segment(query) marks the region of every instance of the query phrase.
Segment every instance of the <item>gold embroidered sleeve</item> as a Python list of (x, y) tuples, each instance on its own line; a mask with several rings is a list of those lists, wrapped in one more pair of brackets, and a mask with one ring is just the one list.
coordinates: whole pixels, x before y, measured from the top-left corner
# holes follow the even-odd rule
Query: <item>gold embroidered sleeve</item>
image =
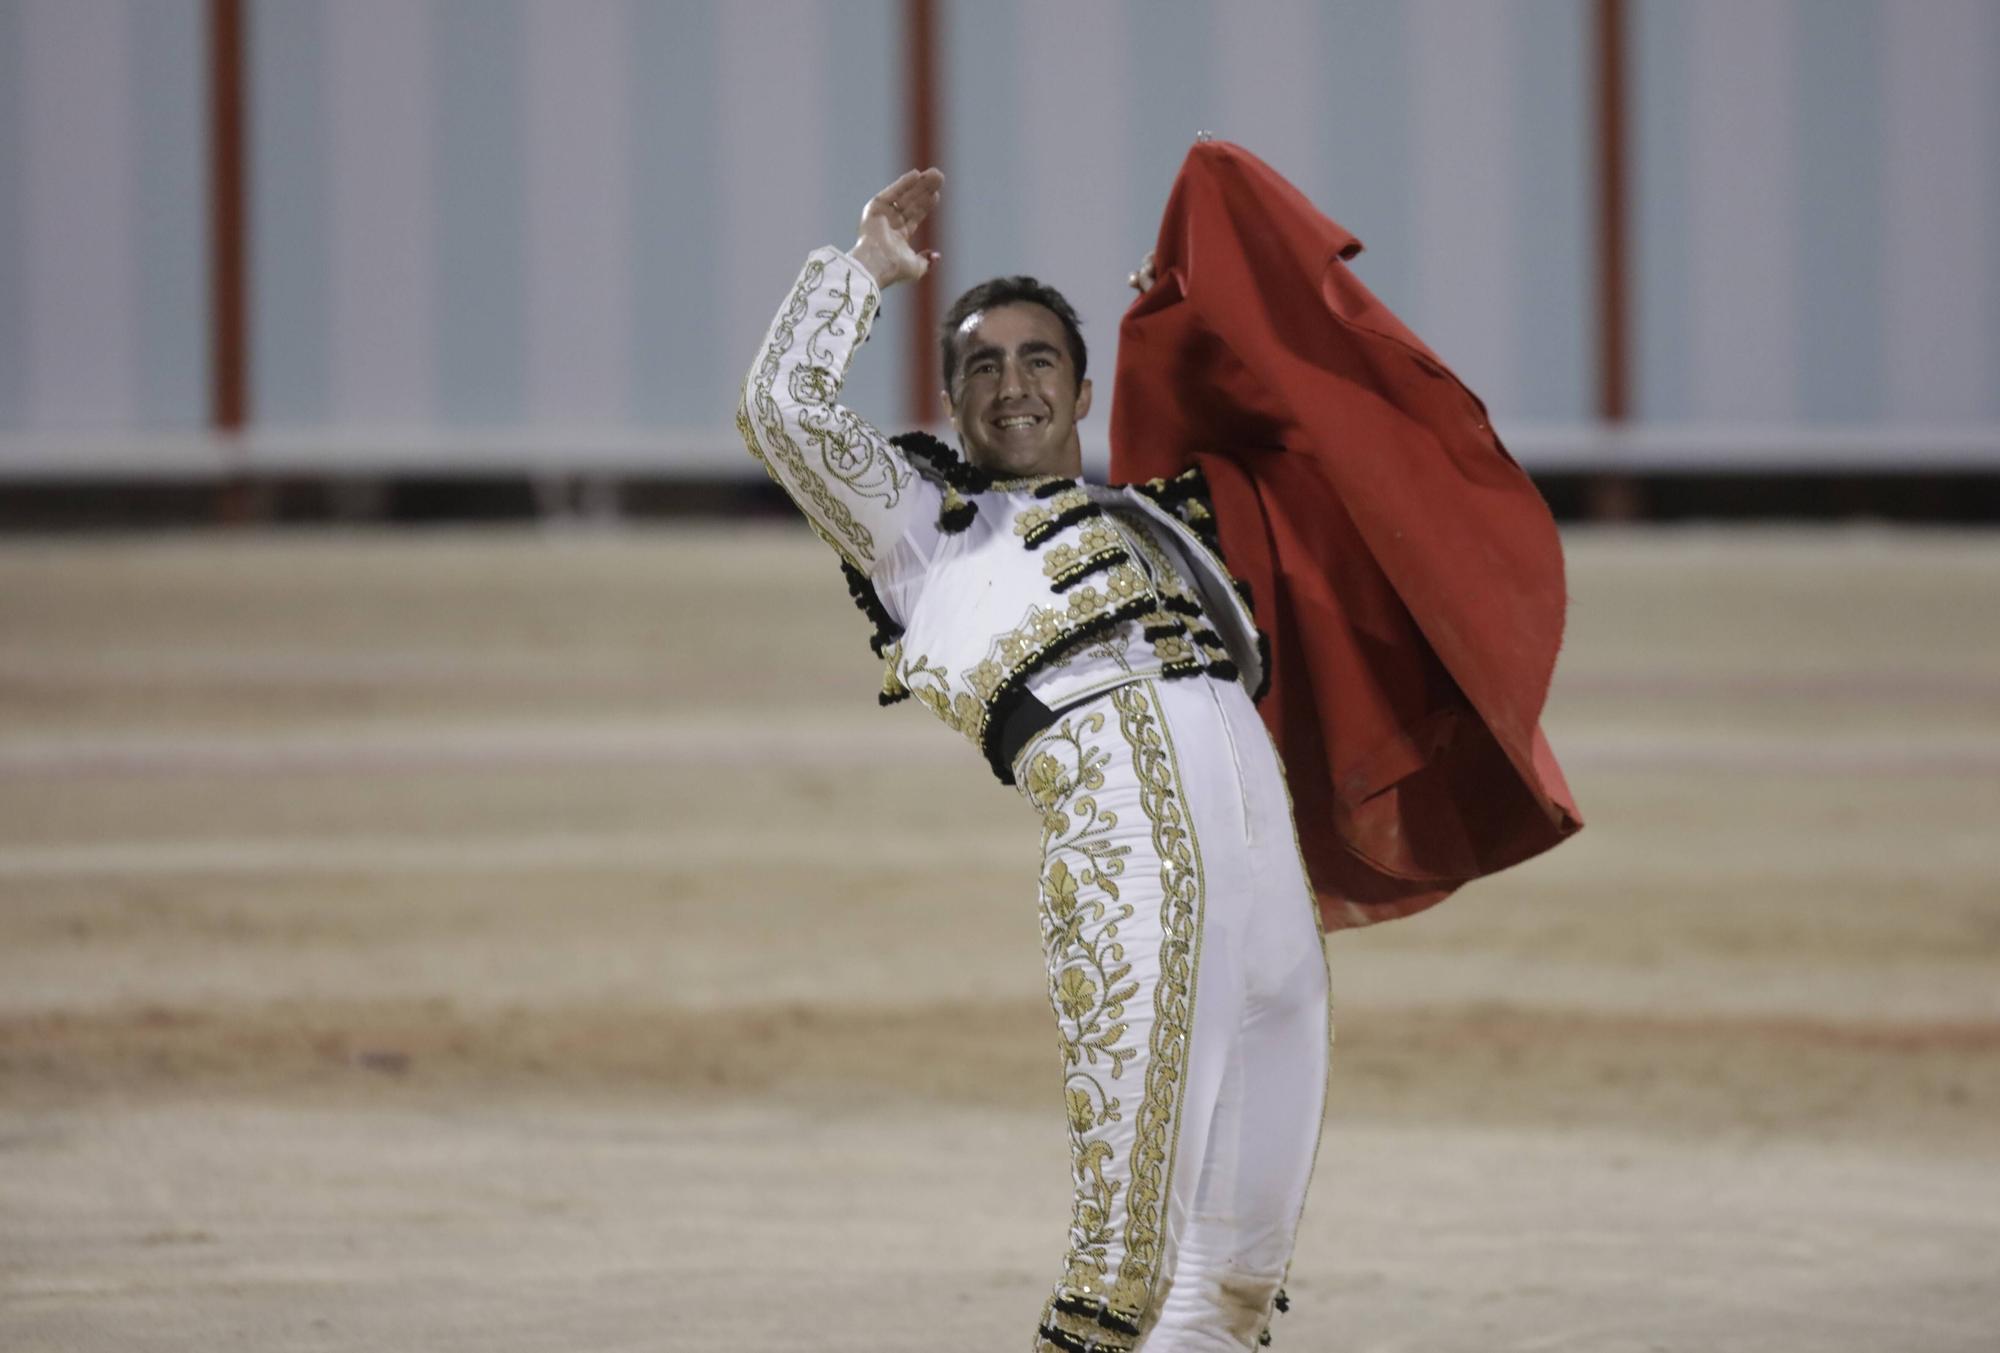
[(813, 252), (770, 328), (743, 387), (736, 424), (749, 451), (805, 514), (816, 531), (852, 566), (871, 575), (878, 560), (914, 523), (936, 517), (938, 493), (876, 429), (837, 401), (849, 364), (876, 316), (880, 294), (867, 272), (837, 250), (827, 247)]

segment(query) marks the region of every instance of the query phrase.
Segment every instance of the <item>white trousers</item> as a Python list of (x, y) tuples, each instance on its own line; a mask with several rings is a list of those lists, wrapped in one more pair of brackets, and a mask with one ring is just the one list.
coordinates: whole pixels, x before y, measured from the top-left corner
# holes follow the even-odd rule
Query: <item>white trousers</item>
[(1042, 926), (1063, 1064), (1076, 1193), (1065, 1272), (1043, 1313), (1034, 1347), (1044, 1353), (1252, 1349), (1266, 1332), (1288, 1266), (1323, 1119), (1329, 1038), (1327, 973), (1316, 911), (1303, 870), (1279, 760), (1254, 706), (1238, 684), (1198, 679), (1134, 682), (1064, 713), (1016, 758), (1017, 783), (1043, 819)]

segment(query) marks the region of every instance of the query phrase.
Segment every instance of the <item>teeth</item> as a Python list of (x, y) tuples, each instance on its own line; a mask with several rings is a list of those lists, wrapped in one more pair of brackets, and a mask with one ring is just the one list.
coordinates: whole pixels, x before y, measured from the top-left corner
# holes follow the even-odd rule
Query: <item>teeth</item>
[(1031, 417), (1024, 416), (999, 420), (998, 426), (1004, 429), (1019, 427), (1033, 426), (1036, 420)]

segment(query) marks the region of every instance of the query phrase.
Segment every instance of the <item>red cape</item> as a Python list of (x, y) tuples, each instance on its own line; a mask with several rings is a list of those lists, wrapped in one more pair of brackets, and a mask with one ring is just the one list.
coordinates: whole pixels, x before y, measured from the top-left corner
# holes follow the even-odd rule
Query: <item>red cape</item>
[(1305, 860), (1329, 930), (1407, 915), (1440, 901), (1458, 886), (1546, 851), (1582, 825), (1539, 723), (1563, 629), (1566, 596), (1559, 534), (1540, 494), (1493, 434), (1483, 405), (1344, 265), (1362, 246), (1261, 160), (1231, 144), (1210, 141), (1191, 150), (1171, 193), (1156, 245), (1156, 285), (1129, 308), (1121, 326), (1111, 431), (1113, 481), (1140, 481), (1200, 466), (1211, 488), (1226, 563), (1252, 590), (1257, 620), (1271, 640), (1274, 678), (1261, 710), (1287, 768)]

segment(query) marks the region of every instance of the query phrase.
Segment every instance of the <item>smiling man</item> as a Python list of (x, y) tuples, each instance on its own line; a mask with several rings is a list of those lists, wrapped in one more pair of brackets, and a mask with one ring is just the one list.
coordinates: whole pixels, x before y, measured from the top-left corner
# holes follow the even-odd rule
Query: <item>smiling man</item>
[(868, 202), (854, 248), (815, 250), (778, 313), (744, 385), (738, 424), (746, 444), (838, 554), (885, 663), (883, 704), (914, 697), (976, 747), (996, 777), (1018, 787), (1042, 825), (1039, 920), (1060, 1047), (1060, 1100), (1072, 1136), (1074, 1197), (1067, 1256), (1037, 1325), (1037, 1348), (1072, 1353), (1252, 1348), (1265, 1336), (1286, 1273), (1321, 1125), (1327, 1062), (1327, 984), (1318, 912), (1300, 860), (1280, 761), (1252, 700), (1267, 683), (1262, 639), (1214, 547), (1213, 516), (1197, 476), (1118, 488), (1082, 484), (1078, 423), (1092, 407), (1085, 343), (1069, 303), (1033, 278), (997, 278), (954, 303), (941, 333), (945, 408), (964, 456), (917, 432), (889, 440), (837, 400), (842, 382), (887, 289), (922, 276), (936, 258), (910, 242), (942, 196), (943, 176), (934, 169), (907, 173)]
[(1076, 423), (1090, 413), (1093, 387), (1085, 375), (1087, 352), (1075, 313), (1060, 293), (1029, 276), (989, 280), (962, 295), (944, 318), (941, 364), (945, 382), (944, 407), (970, 462), (1004, 478), (1056, 473), (1076, 478), (1081, 472), (1081, 455)]

